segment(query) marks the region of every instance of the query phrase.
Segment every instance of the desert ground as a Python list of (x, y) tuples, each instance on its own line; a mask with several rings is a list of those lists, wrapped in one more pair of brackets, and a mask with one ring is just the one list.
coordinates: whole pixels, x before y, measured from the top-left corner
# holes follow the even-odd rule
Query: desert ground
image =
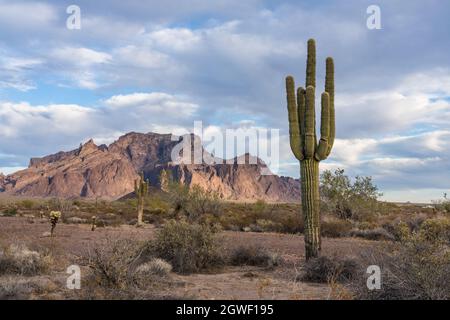
[[(263, 267), (246, 266), (242, 267), (225, 267), (205, 273), (186, 275), (171, 274), (174, 284), (161, 293), (161, 297), (168, 296), (198, 299), (330, 299), (336, 294), (328, 284), (321, 284), (298, 281), (304, 259), (304, 245), (302, 236), (271, 233), (239, 232), (226, 231), (220, 234), (226, 250), (231, 250), (238, 245), (259, 245), (279, 254), (283, 261), (280, 266), (269, 270)], [(4, 245), (23, 244), (30, 248), (48, 248), (54, 255), (54, 268), (49, 274), (36, 276), (25, 280), (40, 288), (29, 297), (35, 299), (75, 299), (79, 297), (76, 291), (66, 289), (66, 268), (70, 265), (78, 263), (78, 258), (92, 248), (112, 239), (133, 239), (137, 240), (152, 239), (156, 228), (152, 225), (147, 225), (142, 228), (125, 225), (114, 227), (99, 228), (93, 232), (89, 225), (77, 224), (59, 224), (56, 236), (52, 238), (46, 235), (49, 229), (47, 219), (24, 217), (0, 217), (0, 242)], [(323, 243), (324, 254), (350, 256), (365, 248), (376, 245), (376, 242), (353, 238), (333, 239), (324, 238)], [(25, 278), (17, 276), (17, 281), (22, 282)]]
[[(206, 212), (221, 212), (216, 214), (206, 213), (189, 220), (182, 214), (176, 213), (158, 196), (146, 198), (143, 227), (136, 227), (136, 199), (126, 199), (119, 201), (45, 199), (13, 197), (2, 197), (0, 203), (0, 299), (280, 299), (297, 300), (370, 298), (366, 291), (366, 267), (374, 262), (390, 266), (387, 277), (392, 274), (402, 280), (400, 284), (394, 281), (383, 296), (377, 296), (382, 299), (407, 298), (447, 298), (449, 290), (445, 280), (450, 262), (447, 252), (450, 226), (445, 209), (428, 205), (410, 204), (382, 204), (376, 216), (366, 215), (362, 218), (342, 219), (325, 212), (322, 218), (322, 257), (313, 262), (305, 262), (305, 254), (302, 223), (299, 204), (239, 203), (222, 203), (219, 211), (214, 200)], [(67, 289), (68, 269), (73, 264), (81, 268), (81, 289)], [(60, 210), (62, 215), (51, 237), (49, 216), (52, 210)], [(149, 267), (151, 275), (139, 273), (139, 267), (156, 259), (157, 271)], [(409, 274), (418, 261), (427, 261), (417, 273)], [(415, 290), (422, 287), (421, 281), (427, 281), (423, 286), (431, 289), (424, 292)], [(183, 264), (193, 263), (193, 269), (183, 269)], [(153, 251), (158, 242), (163, 251)], [(397, 289), (412, 280), (410, 287)], [(409, 296), (398, 296), (398, 292), (406, 292)], [(136, 258), (127, 259), (137, 251)], [(95, 216), (95, 229), (91, 220)], [(396, 266), (406, 267), (397, 271)], [(202, 211), (196, 205), (195, 212)]]

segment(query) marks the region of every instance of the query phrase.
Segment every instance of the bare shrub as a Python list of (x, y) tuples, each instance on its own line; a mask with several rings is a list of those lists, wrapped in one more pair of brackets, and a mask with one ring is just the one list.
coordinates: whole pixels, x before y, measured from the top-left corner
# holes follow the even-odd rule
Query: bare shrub
[(392, 251), (385, 250), (373, 251), (366, 253), (365, 264), (370, 265), (378, 265), (381, 269), (381, 290), (368, 290), (366, 284), (366, 275), (360, 275), (354, 285), (356, 294), (359, 299), (391, 300), (424, 299), (438, 300), (443, 299), (450, 299), (450, 282), (448, 281), (450, 272), (450, 252), (448, 246), (439, 242), (431, 242), (416, 234), (397, 244)]
[(321, 256), (307, 261), (304, 268), (304, 272), (303, 280), (306, 281), (322, 283), (328, 283), (336, 281), (339, 282), (346, 282), (355, 278), (360, 268), (359, 264), (353, 259)]
[(25, 279), (18, 279), (14, 277), (5, 277), (0, 279), (0, 300), (19, 300), (26, 299), (33, 290), (31, 283)]
[(38, 275), (47, 272), (52, 262), (52, 257), (49, 255), (45, 255), (35, 251), (29, 250), (27, 247), (19, 245), (12, 245), (7, 248), (0, 250), (0, 274), (17, 274), (27, 276)]
[(230, 255), (230, 263), (233, 265), (238, 266), (242, 265), (259, 266), (268, 268), (272, 268), (279, 265), (281, 262), (281, 258), (278, 254), (270, 252), (267, 250), (259, 246), (240, 246), (234, 249)]
[(195, 272), (222, 264), (223, 260), (220, 254), (220, 248), (216, 236), (217, 230), (207, 225), (191, 224), (185, 221), (176, 221), (172, 220), (168, 222), (157, 232), (156, 239), (148, 244), (148, 248), (154, 255), (171, 263), (175, 271), (182, 273), (190, 273)]
[(133, 268), (137, 262), (142, 252), (142, 247), (135, 242), (130, 240), (117, 240), (115, 241), (107, 240), (107, 243), (89, 250), (86, 256), (82, 259), (91, 269), (97, 283), (102, 286), (120, 289), (124, 289), (133, 284), (134, 279), (132, 275)]

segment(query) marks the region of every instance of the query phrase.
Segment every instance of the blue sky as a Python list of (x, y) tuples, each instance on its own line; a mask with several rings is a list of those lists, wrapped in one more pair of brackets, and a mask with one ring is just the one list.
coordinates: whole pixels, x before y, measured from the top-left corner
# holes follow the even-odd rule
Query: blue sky
[[(192, 128), (194, 120), (201, 120), (209, 131), (242, 126), (278, 128), (281, 134), (280, 157), (282, 174), (298, 177), (298, 165), (289, 149), (284, 87), (284, 76), (292, 73), (299, 84), (304, 82), (306, 42), (311, 36), (317, 40), (318, 86), (323, 86), (325, 57), (335, 57), (336, 76), (337, 140), (331, 157), (321, 164), (322, 169), (344, 168), (350, 175), (371, 175), (389, 200), (431, 201), (450, 191), (450, 27), (449, 1), (369, 1), (359, 0), (337, 1), (264, 1), (260, 0), (172, 1), (50, 1), (0, 1), (0, 172), (10, 172), (26, 166), (30, 157), (71, 149), (92, 136), (97, 143), (108, 143), (127, 131), (167, 133)], [(66, 29), (66, 7), (76, 3), (81, 9), (81, 30)], [(382, 30), (370, 30), (366, 27), (367, 7), (372, 4), (380, 5)]]

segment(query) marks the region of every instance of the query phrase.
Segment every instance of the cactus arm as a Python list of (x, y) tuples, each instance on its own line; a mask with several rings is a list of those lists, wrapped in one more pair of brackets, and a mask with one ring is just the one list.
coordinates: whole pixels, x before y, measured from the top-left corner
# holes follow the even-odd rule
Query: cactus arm
[(326, 159), (328, 155), (328, 145), (330, 129), (330, 116), (329, 95), (327, 92), (323, 92), (321, 98), (321, 137), (315, 155), (316, 160), (320, 161)]
[(315, 90), (313, 86), (308, 86), (306, 90), (306, 99), (305, 122), (305, 153), (304, 155), (307, 160), (313, 158), (316, 146), (315, 145), (315, 139), (316, 141), (315, 132)]
[(299, 87), (297, 91), (298, 114), (298, 115), (300, 130), (300, 132), (302, 144), (303, 144), (305, 132), (305, 122), (306, 102), (305, 98), (306, 92), (304, 88), (300, 87)]
[(335, 114), (334, 97), (335, 93), (334, 82), (334, 60), (329, 56), (326, 60), (326, 70), (325, 91), (329, 94), (330, 118), (330, 123), (329, 140), (328, 144), (327, 157), (331, 152), (331, 150), (334, 144), (335, 136)]
[(311, 86), (315, 87), (316, 85), (316, 51), (315, 40), (313, 39), (309, 39), (307, 45), (307, 56), (306, 77), (306, 87)]
[(295, 156), (298, 160), (302, 160), (304, 158), (302, 150), (302, 141), (300, 133), (299, 119), (298, 108), (296, 101), (295, 92), (295, 85), (293, 77), (289, 76), (286, 79), (287, 103), (288, 105), (289, 127), (289, 132), (291, 149)]

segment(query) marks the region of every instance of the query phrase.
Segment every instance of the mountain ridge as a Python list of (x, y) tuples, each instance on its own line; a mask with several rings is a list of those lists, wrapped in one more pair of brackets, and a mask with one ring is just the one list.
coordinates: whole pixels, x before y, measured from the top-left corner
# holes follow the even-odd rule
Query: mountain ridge
[[(172, 161), (172, 153), (183, 137), (173, 140), (171, 134), (145, 133), (130, 132), (120, 137), (109, 145), (98, 145), (91, 139), (74, 150), (64, 151), (38, 158), (31, 158), (28, 168), (8, 175), (0, 174), (0, 192), (11, 195), (32, 196), (30, 197), (97, 198), (118, 199), (133, 192), (135, 180), (141, 171), (153, 186), (159, 186), (159, 175), (162, 170), (168, 170), (174, 179), (189, 186), (198, 185), (207, 190), (216, 190), (224, 200), (253, 201), (260, 199), (273, 202), (298, 202), (300, 198), (300, 182), (296, 179), (271, 175), (262, 175), (261, 170), (269, 170), (261, 159), (246, 154), (227, 160), (214, 157), (204, 150), (198, 137), (191, 135), (191, 148), (199, 147), (205, 156), (217, 161), (210, 165), (203, 161), (198, 164), (177, 163)], [(243, 156), (246, 164), (241, 164)], [(248, 161), (251, 157), (252, 163)], [(182, 157), (182, 152), (178, 154)]]

